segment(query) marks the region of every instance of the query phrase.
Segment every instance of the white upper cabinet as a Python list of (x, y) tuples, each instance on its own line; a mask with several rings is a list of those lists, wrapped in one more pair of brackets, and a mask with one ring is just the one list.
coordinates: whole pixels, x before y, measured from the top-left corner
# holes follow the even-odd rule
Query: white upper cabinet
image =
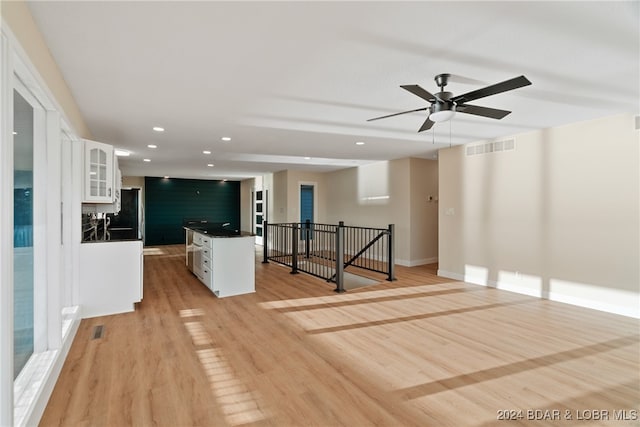
[(84, 139), (85, 164), (84, 177), (84, 193), (83, 202), (94, 203), (113, 203), (115, 196), (114, 146)]

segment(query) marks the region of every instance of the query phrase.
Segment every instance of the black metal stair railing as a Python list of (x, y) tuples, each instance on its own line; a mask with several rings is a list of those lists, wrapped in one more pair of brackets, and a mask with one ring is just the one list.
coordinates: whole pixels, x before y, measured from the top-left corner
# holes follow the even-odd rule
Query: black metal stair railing
[(348, 267), (356, 267), (385, 274), (388, 280), (395, 280), (394, 247), (394, 224), (385, 229), (365, 227), (345, 226), (342, 221), (338, 225), (307, 222), (303, 223), (264, 223), (263, 250), (263, 263), (273, 261), (291, 267), (291, 275), (301, 271), (336, 283), (336, 292), (344, 292), (344, 270)]

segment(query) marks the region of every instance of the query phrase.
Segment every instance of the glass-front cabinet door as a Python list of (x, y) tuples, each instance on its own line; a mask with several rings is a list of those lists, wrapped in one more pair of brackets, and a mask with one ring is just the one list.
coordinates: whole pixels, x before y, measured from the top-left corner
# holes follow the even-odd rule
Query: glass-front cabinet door
[(100, 143), (93, 141), (85, 140), (85, 175), (84, 198), (85, 202), (111, 203), (114, 201), (113, 158), (113, 147), (109, 145)]

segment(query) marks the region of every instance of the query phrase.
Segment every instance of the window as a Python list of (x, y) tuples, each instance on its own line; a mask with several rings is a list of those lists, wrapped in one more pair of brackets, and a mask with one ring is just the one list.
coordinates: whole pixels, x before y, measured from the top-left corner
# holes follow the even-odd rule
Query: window
[(14, 380), (23, 368), (34, 351), (34, 217), (33, 212), (34, 190), (34, 131), (35, 121), (34, 108), (18, 91), (14, 90), (13, 100), (14, 110), (13, 136), (14, 148), (14, 231), (13, 235), (14, 257), (14, 368)]

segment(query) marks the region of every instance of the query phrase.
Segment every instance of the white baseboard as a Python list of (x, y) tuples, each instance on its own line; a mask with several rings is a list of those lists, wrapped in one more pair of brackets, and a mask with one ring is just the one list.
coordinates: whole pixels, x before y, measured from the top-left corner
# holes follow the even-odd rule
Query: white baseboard
[(443, 277), (468, 283), (477, 285), (490, 287), (516, 293), (545, 299), (610, 313), (640, 319), (640, 309), (627, 308), (600, 301), (585, 299), (573, 296), (551, 292), (544, 293), (510, 283), (487, 280), (484, 278), (461, 274), (438, 269), (437, 275)]
[(438, 269), (437, 271), (437, 275), (441, 277), (452, 279), (452, 280), (465, 281), (464, 275), (447, 271), (445, 270)]
[(27, 426), (34, 426), (38, 425), (43, 414), (61, 371), (77, 332), (81, 319), (78, 317), (73, 319), (68, 331), (59, 350), (54, 350), (56, 353), (48, 369), (45, 377), (36, 394), (25, 413), (21, 423), (14, 425)]
[(398, 265), (409, 267), (413, 267), (417, 266), (430, 264), (437, 263), (438, 261), (438, 257), (430, 257), (432, 258), (427, 258), (416, 260), (412, 260), (396, 259), (395, 262)]

